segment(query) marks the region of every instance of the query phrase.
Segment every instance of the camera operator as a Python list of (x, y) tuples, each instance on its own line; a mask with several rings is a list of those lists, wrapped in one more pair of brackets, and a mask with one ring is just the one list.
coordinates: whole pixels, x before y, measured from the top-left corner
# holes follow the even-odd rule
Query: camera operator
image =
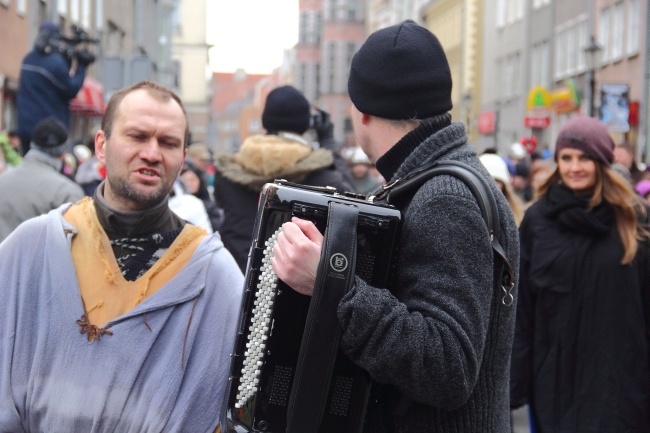
[(91, 52), (85, 49), (75, 51), (75, 45), (80, 42), (95, 42), (91, 40), (79, 38), (79, 29), (75, 29), (77, 34), (77, 39), (67, 38), (61, 35), (61, 31), (58, 25), (48, 20), (41, 24), (33, 49), (26, 55), (22, 62), (17, 97), (18, 131), (21, 141), (23, 155), (29, 150), (32, 133), (36, 124), (47, 117), (53, 116), (69, 128), (70, 124), (70, 100), (74, 98), (81, 88), (83, 84), (88, 66), (94, 62), (95, 58)]

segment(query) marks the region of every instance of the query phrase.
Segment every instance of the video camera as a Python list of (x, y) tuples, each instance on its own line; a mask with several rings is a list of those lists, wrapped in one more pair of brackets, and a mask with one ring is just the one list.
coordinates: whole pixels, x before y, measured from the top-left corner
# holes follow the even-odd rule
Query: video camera
[(91, 37), (85, 30), (76, 24), (71, 24), (73, 35), (70, 37), (50, 32), (45, 32), (39, 33), (35, 43), (35, 48), (40, 51), (46, 54), (57, 52), (64, 56), (70, 64), (75, 57), (79, 63), (86, 65), (94, 62), (95, 57), (88, 48), (88, 45), (99, 43), (99, 39)]

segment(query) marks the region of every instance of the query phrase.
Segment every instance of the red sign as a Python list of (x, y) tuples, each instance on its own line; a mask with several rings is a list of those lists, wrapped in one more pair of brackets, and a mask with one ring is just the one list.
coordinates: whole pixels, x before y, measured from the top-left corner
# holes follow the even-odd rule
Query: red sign
[(478, 123), (478, 129), (479, 133), (484, 134), (490, 134), (494, 133), (495, 129), (495, 120), (496, 116), (494, 111), (487, 111), (479, 114)]
[(547, 128), (550, 124), (550, 117), (542, 117), (544, 118), (532, 117), (526, 116), (524, 119), (524, 126), (528, 128)]
[(630, 101), (629, 104), (629, 111), (628, 122), (630, 126), (638, 126), (639, 124), (639, 101)]

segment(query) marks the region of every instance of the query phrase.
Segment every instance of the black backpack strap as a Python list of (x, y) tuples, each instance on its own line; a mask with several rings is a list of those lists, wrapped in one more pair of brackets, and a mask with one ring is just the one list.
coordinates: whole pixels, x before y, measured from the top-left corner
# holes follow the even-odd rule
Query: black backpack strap
[(375, 201), (385, 201), (390, 204), (401, 203), (411, 193), (432, 177), (436, 175), (445, 174), (453, 176), (463, 181), (471, 191), (478, 203), (487, 226), (493, 250), (504, 264), (504, 271), (501, 278), (501, 287), (504, 293), (502, 303), (507, 306), (512, 305), (514, 300), (511, 290), (514, 286), (514, 273), (508, 261), (504, 250), (499, 242), (500, 232), (500, 224), (496, 200), (490, 188), (486, 185), (484, 180), (477, 170), (467, 164), (457, 161), (437, 161), (383, 186), (382, 190), (369, 199)]

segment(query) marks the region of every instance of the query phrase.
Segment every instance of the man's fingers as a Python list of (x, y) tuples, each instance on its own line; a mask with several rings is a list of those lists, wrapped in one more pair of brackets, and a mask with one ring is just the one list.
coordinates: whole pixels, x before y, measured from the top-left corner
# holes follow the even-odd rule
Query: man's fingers
[(311, 221), (305, 220), (295, 217), (293, 217), (292, 220), (301, 230), (307, 238), (318, 245), (322, 245), (323, 238), (322, 234)]

